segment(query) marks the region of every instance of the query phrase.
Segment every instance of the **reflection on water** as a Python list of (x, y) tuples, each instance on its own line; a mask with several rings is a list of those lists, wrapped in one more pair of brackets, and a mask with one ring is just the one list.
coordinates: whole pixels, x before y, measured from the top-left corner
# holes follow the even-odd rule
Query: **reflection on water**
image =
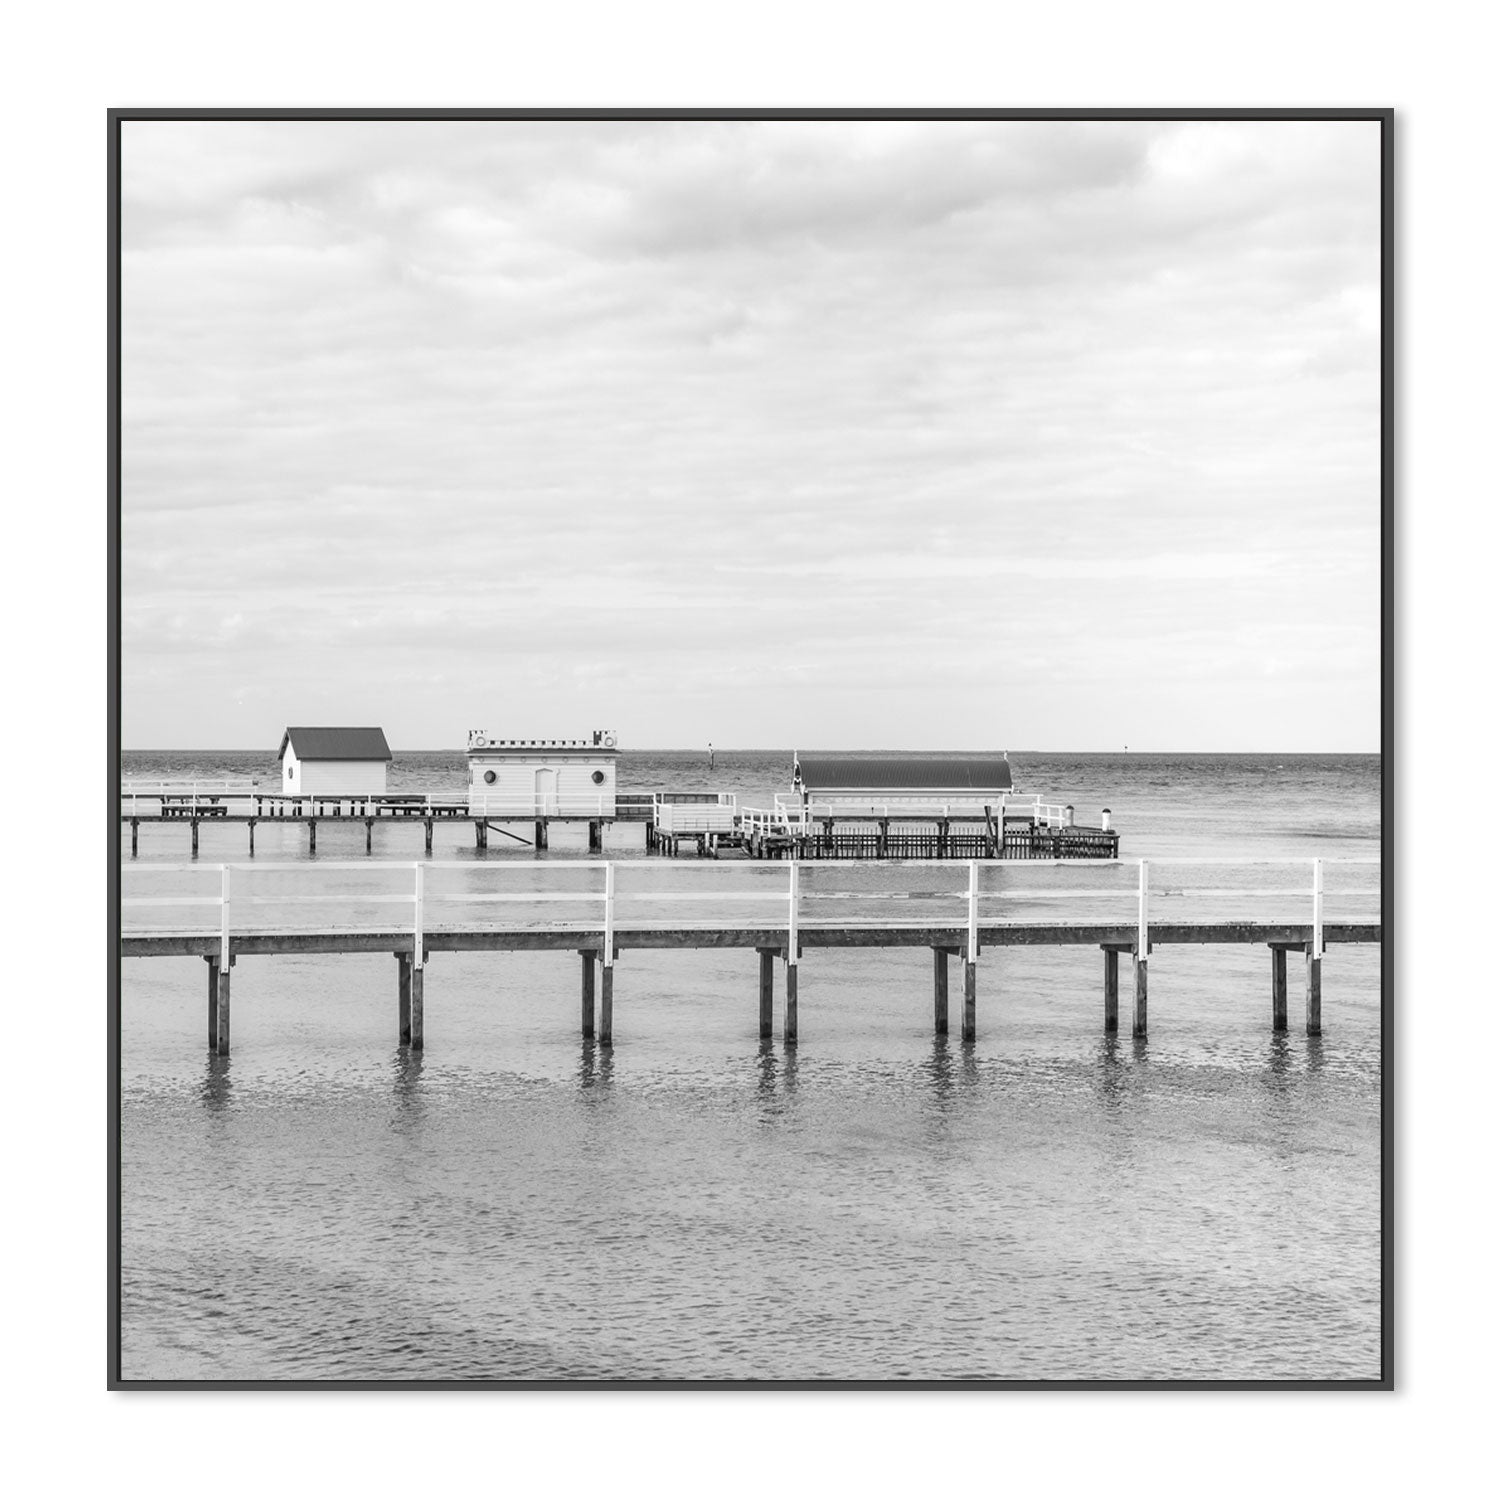
[(598, 1045), (594, 1038), (584, 1038), (581, 1045), (581, 1053), (577, 1076), (581, 1095), (586, 1098), (607, 1096), (614, 1074), (613, 1048)]
[(231, 1100), (231, 1083), (230, 1072), (232, 1057), (209, 1053), (205, 1071), (198, 1090), (199, 1100), (209, 1114), (217, 1114), (227, 1109)]

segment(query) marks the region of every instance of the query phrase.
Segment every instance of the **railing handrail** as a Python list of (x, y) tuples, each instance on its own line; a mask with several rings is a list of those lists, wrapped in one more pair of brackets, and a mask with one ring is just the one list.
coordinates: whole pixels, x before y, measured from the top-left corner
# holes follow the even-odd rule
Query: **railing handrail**
[[(604, 891), (531, 891), (516, 893), (428, 892), (425, 883), (428, 868), (515, 874), (515, 868), (455, 861), (305, 862), (199, 865), (139, 865), (125, 867), (132, 873), (218, 873), (219, 894), (120, 897), (120, 906), (218, 906), (218, 962), (227, 967), (231, 958), (232, 872), (287, 870), (323, 873), (330, 869), (372, 871), (409, 870), (413, 879), (409, 894), (341, 893), (333, 896), (279, 895), (271, 897), (238, 897), (242, 906), (339, 903), (412, 904), (413, 965), (423, 967), (428, 905), (432, 902), (468, 903), (581, 901), (600, 904), (604, 962), (612, 966), (616, 926), (616, 860), (574, 862), (548, 868), (604, 870)], [(980, 866), (989, 866), (1013, 872), (1066, 861), (1016, 861), (968, 860), (966, 889), (930, 893), (933, 900), (964, 900), (964, 918), (872, 924), (881, 926), (966, 927), (966, 960), (978, 960), (983, 903), (1100, 895), (1117, 898), (1131, 894), (1126, 887), (1076, 888), (1041, 892), (981, 891)], [(801, 869), (807, 861), (791, 860), (771, 871), (786, 870), (786, 886), (757, 892), (711, 890), (626, 892), (625, 900), (685, 901), (772, 900), (785, 903), (788, 962), (796, 963), (804, 900), (910, 898), (911, 892), (801, 891)], [(1189, 891), (1156, 890), (1157, 898), (1235, 894), (1312, 896), (1311, 957), (1322, 958), (1325, 938), (1324, 864), (1371, 865), (1381, 861), (1365, 857), (1314, 857), (1304, 861), (1311, 866), (1311, 887), (1287, 891), (1202, 887)], [(1136, 951), (1144, 957), (1150, 950), (1150, 859), (1137, 860)], [(1242, 864), (1277, 864), (1294, 862), (1184, 859), (1159, 863), (1235, 868)], [(896, 863), (954, 868), (953, 861), (917, 860)], [(1383, 894), (1379, 890), (1342, 893), (1357, 897)], [(773, 873), (759, 877), (770, 883)]]

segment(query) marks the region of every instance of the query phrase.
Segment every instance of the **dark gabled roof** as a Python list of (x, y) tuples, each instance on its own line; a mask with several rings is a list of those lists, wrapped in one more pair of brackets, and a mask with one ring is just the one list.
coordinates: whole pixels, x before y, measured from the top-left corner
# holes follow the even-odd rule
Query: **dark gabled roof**
[(881, 757), (799, 754), (796, 765), (803, 787), (810, 791), (1002, 791), (1012, 787), (1011, 768), (1005, 756), (915, 756)]
[(284, 733), (277, 759), (283, 758), (289, 740), (299, 760), (374, 761), (390, 761), (393, 757), (380, 727), (289, 727)]

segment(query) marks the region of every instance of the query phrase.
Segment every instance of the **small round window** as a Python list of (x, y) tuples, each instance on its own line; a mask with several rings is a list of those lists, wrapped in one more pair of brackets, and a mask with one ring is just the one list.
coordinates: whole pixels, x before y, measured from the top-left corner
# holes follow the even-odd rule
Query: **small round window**
[(592, 774), (592, 779), (595, 785), (604, 784), (605, 776), (602, 770), (595, 770)]
[(493, 785), (497, 779), (496, 772), (492, 769), (485, 771), (483, 777), (485, 784)]

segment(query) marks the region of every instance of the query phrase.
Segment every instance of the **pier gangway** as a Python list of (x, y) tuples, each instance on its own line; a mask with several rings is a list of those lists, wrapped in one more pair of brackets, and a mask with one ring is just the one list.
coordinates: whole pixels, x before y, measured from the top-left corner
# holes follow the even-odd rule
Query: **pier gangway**
[[(337, 861), (241, 864), (147, 864), (123, 866), (121, 956), (199, 956), (209, 962), (211, 1046), (228, 1051), (229, 973), (240, 956), (292, 953), (390, 952), (398, 959), (399, 1031), (404, 1044), (421, 1047), (424, 970), (433, 952), (528, 950), (576, 951), (584, 958), (583, 1031), (593, 1037), (596, 968), (603, 989), (599, 1041), (613, 1042), (613, 972), (622, 950), (659, 948), (756, 949), (761, 958), (761, 1034), (771, 1035), (772, 961), (786, 965), (785, 1040), (797, 1039), (797, 964), (806, 948), (926, 947), (933, 951), (935, 1026), (947, 1030), (947, 960), (954, 955), (964, 962), (963, 1039), (975, 1038), (978, 961), (982, 952), (1018, 946), (1091, 946), (1105, 953), (1105, 1029), (1118, 1029), (1118, 957), (1132, 958), (1133, 1034), (1146, 1035), (1148, 962), (1153, 949), (1176, 944), (1258, 944), (1272, 952), (1272, 1028), (1286, 1029), (1286, 954), (1296, 950), (1306, 959), (1307, 1032), (1320, 1034), (1322, 961), (1329, 944), (1383, 942), (1377, 858), (1304, 859), (1170, 859), (1081, 866), (1072, 861), (890, 861), (877, 866), (828, 866), (812, 862), (696, 866), (687, 890), (679, 867), (643, 861), (573, 861), (524, 866), (442, 861)], [(177, 920), (196, 909), (210, 915), (207, 922)]]

